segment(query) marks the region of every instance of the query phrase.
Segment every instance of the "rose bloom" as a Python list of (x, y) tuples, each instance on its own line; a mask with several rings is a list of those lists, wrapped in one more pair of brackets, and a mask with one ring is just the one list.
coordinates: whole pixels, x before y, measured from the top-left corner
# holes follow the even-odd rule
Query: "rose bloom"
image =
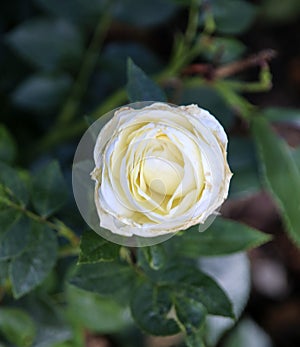
[(202, 223), (219, 208), (228, 195), (229, 185), (232, 174), (229, 168), (226, 157), (227, 137), (222, 126), (209, 112), (194, 105), (176, 107), (163, 103), (154, 103), (149, 106), (139, 109), (124, 107), (117, 110), (111, 120), (103, 127), (98, 136), (94, 150), (95, 168), (91, 174), (95, 182), (95, 203), (101, 226), (119, 235), (128, 236), (136, 235), (144, 237), (153, 237), (186, 229), (195, 224)]

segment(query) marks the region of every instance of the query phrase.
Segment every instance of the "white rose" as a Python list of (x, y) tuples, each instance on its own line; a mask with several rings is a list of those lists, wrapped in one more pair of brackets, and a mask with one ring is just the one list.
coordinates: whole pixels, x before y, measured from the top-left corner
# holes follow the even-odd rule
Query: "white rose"
[(94, 150), (95, 168), (92, 173), (92, 178), (96, 181), (95, 188), (95, 202), (100, 221), (100, 225), (114, 233), (126, 236), (138, 235), (144, 237), (153, 237), (186, 229), (191, 226), (200, 223), (204, 223), (208, 216), (216, 212), (228, 195), (229, 184), (232, 174), (229, 168), (226, 157), (227, 137), (220, 123), (207, 111), (195, 105), (183, 106), (178, 107), (163, 103), (155, 103), (140, 109), (135, 109), (128, 107), (123, 107), (116, 111), (112, 119), (103, 127), (98, 136)]

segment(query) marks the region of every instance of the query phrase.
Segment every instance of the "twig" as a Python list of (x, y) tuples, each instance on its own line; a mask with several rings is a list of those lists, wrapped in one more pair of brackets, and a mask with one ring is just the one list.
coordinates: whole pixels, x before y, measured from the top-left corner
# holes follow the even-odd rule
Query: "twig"
[(260, 52), (245, 59), (236, 61), (216, 68), (211, 64), (192, 64), (182, 71), (184, 75), (200, 74), (207, 78), (208, 80), (221, 79), (234, 75), (251, 67), (256, 66), (264, 66), (272, 59), (278, 54), (272, 49), (268, 49)]
[(216, 69), (214, 73), (214, 77), (217, 78), (221, 79), (234, 75), (251, 67), (256, 66), (262, 66), (264, 65), (271, 60), (276, 57), (277, 53), (273, 50), (272, 49), (268, 49), (260, 52), (245, 59), (233, 62), (220, 67)]

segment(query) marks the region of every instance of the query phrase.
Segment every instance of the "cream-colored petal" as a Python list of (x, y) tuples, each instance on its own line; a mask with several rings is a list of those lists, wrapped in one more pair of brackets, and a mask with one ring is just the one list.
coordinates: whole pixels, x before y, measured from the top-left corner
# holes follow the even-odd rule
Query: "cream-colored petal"
[(95, 201), (100, 220), (102, 226), (109, 229), (114, 233), (127, 236), (134, 234), (145, 237), (151, 237), (186, 229), (190, 226), (199, 223), (203, 223), (209, 215), (214, 214), (226, 198), (228, 193), (231, 174), (226, 157), (227, 137), (220, 123), (208, 112), (195, 105), (177, 107), (162, 103), (155, 103), (141, 109), (134, 109), (127, 107), (119, 109), (112, 118), (99, 133), (94, 150), (95, 169), (91, 178), (96, 179)]

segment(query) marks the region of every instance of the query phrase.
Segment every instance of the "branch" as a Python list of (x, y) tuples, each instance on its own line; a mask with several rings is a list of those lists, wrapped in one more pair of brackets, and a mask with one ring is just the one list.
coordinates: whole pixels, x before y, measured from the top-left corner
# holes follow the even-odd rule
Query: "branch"
[(234, 75), (251, 67), (256, 66), (264, 66), (278, 54), (272, 49), (268, 49), (260, 52), (247, 58), (230, 63), (216, 68), (211, 64), (192, 64), (182, 71), (184, 75), (200, 74), (207, 78), (208, 80), (221, 79)]
[(245, 59), (224, 65), (216, 69), (214, 73), (214, 77), (216, 78), (223, 79), (230, 76), (234, 75), (251, 67), (256, 66), (263, 66), (271, 60), (276, 57), (277, 53), (273, 50), (272, 49), (268, 49), (260, 52)]

